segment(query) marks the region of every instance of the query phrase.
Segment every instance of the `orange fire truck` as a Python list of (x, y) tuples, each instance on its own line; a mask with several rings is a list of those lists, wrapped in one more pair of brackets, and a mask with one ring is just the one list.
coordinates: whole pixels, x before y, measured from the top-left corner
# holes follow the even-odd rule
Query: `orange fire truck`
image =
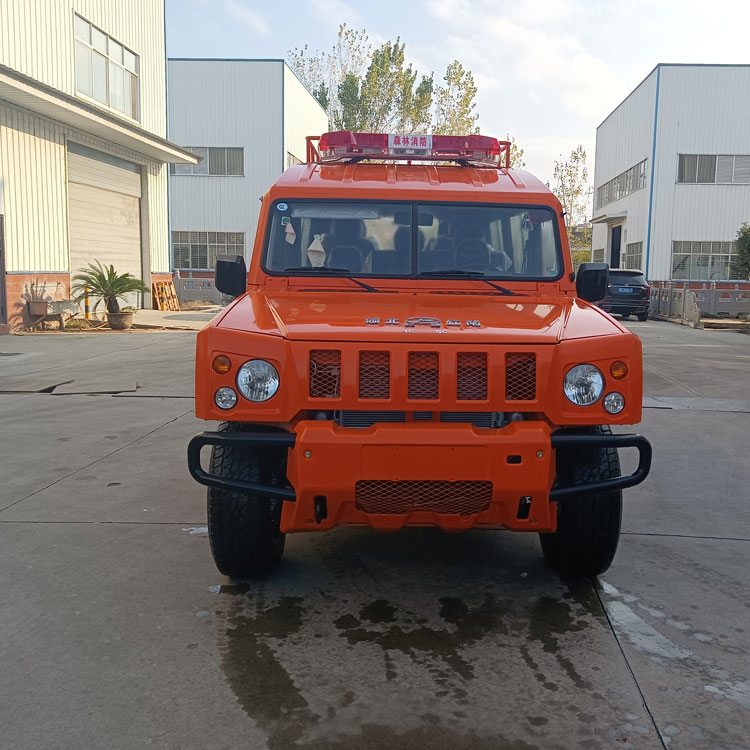
[[(622, 489), (638, 484), (648, 475), (652, 450), (644, 436), (612, 432), (612, 426), (635, 424), (641, 420), (642, 369), (640, 340), (592, 302), (605, 296), (608, 266), (585, 262), (574, 275), (560, 202), (530, 173), (509, 169), (510, 144), (488, 137), (334, 132), (308, 139), (308, 163), (288, 168), (264, 196), (249, 272), (242, 257), (219, 256), (216, 286), (235, 300), (197, 336), (196, 413), (200, 419), (222, 421), (218, 429), (195, 436), (187, 449), (191, 476), (208, 487), (208, 528), (213, 555), (220, 572), (239, 578), (268, 573), (281, 558), (287, 532), (324, 531), (343, 524), (392, 531), (408, 526), (435, 526), (451, 532), (482, 528), (538, 532), (546, 562), (562, 574), (597, 575), (611, 564), (619, 539)], [(638, 468), (621, 477), (617, 448), (637, 448)], [(203, 446), (212, 447), (206, 469), (200, 461)]]

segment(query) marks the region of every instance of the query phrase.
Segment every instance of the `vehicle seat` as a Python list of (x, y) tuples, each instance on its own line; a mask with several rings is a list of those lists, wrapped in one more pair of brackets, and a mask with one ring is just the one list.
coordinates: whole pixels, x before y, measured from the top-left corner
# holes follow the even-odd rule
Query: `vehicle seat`
[(452, 253), (448, 251), (422, 251), (418, 256), (418, 272), (446, 270), (451, 269), (453, 265), (451, 259)]
[(464, 270), (480, 270), (485, 271), (490, 269), (490, 249), (485, 241), (477, 239), (469, 239), (462, 242), (456, 247), (455, 260), (456, 268)]
[(338, 245), (331, 250), (327, 255), (325, 267), (345, 269), (354, 273), (363, 273), (363, 260), (362, 255), (356, 247), (344, 245)]
[(370, 256), (371, 271), (375, 274), (399, 274), (408, 272), (408, 256), (405, 263), (396, 250), (378, 250), (372, 252)]

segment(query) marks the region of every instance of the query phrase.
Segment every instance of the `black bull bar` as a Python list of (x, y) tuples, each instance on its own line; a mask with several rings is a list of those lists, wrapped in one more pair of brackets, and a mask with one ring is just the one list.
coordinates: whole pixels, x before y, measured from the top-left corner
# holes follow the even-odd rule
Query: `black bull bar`
[[(297, 496), (292, 488), (258, 483), (211, 474), (203, 470), (200, 457), (201, 449), (206, 445), (228, 447), (264, 447), (293, 448), (297, 437), (294, 433), (278, 432), (236, 433), (214, 432), (203, 432), (191, 439), (187, 449), (188, 466), (191, 476), (201, 484), (228, 490), (257, 494), (294, 502)], [(641, 483), (649, 474), (652, 457), (651, 445), (645, 437), (637, 434), (603, 434), (551, 434), (551, 448), (637, 448), (639, 455), (638, 466), (632, 474), (600, 481), (554, 488), (550, 489), (550, 499), (555, 501), (583, 493), (606, 492), (628, 488)]]

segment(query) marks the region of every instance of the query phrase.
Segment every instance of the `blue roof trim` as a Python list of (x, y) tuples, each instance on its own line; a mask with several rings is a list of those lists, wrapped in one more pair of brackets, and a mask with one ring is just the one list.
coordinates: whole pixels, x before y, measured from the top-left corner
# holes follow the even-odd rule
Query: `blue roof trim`
[(651, 164), (651, 175), (649, 193), (649, 204), (647, 234), (647, 244), (645, 266), (645, 275), (648, 280), (649, 276), (649, 268), (653, 202), (655, 167), (655, 160), (657, 133), (659, 96), (660, 84), (660, 75), (661, 67), (657, 66), (656, 88), (654, 114), (653, 137), (652, 145)]

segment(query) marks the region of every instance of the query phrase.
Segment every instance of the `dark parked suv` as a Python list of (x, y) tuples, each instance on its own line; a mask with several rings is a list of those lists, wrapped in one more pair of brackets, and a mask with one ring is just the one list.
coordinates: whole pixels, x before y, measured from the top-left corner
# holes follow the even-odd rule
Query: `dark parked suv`
[(608, 287), (606, 296), (596, 303), (600, 308), (610, 313), (624, 316), (635, 315), (641, 321), (647, 320), (648, 316), (650, 288), (642, 271), (636, 270), (610, 269)]

